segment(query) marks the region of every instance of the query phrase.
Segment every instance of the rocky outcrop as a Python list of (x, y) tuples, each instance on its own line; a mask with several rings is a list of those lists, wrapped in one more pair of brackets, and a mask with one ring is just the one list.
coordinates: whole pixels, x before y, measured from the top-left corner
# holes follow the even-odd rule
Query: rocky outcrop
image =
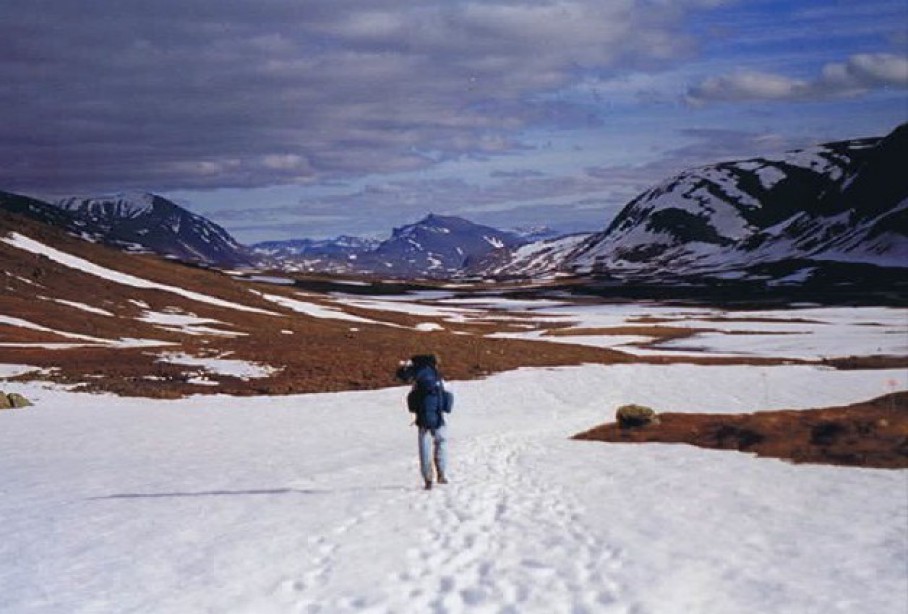
[(7, 409), (15, 409), (28, 407), (34, 405), (25, 397), (18, 393), (11, 393), (7, 394), (0, 390), (0, 410)]
[(635, 428), (645, 426), (652, 424), (659, 424), (659, 418), (656, 412), (651, 408), (645, 406), (634, 404), (630, 404), (619, 407), (616, 413), (616, 420), (620, 428)]

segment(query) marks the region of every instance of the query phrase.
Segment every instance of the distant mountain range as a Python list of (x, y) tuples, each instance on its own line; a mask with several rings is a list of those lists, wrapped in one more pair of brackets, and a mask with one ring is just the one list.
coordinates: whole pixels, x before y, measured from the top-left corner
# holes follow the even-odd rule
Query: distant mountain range
[(381, 243), (379, 240), (345, 235), (330, 239), (296, 239), (281, 241), (267, 241), (254, 244), (250, 247), (256, 254), (276, 258), (300, 258), (345, 257), (349, 255), (373, 250)]
[(458, 217), (430, 214), (418, 222), (394, 229), (389, 240), (377, 241), (344, 236), (324, 241), (301, 240), (259, 243), (252, 246), (253, 251), (267, 263), (279, 263), (285, 271), (314, 271), (409, 278), (445, 278), (455, 276), (470, 268), (471, 264), (482, 260), (494, 251), (510, 248), (528, 242), (519, 234), (477, 224)]
[(822, 277), (836, 284), (849, 276), (873, 274), (874, 270), (904, 271), (908, 258), (908, 174), (902, 169), (908, 157), (908, 123), (887, 136), (830, 143), (774, 156), (719, 163), (685, 171), (636, 196), (602, 232), (557, 237), (547, 227), (504, 231), (456, 217), (431, 214), (415, 223), (395, 228), (386, 241), (346, 236), (325, 240), (268, 241), (245, 248), (222, 227), (159, 196), (146, 194), (67, 198), (51, 203), (0, 191), (0, 208), (64, 229), (87, 240), (219, 267), (254, 267), (291, 272), (323, 272), (398, 278), (503, 277), (539, 278), (566, 275), (616, 283), (679, 284), (745, 281), (772, 284), (802, 284)]
[(379, 245), (380, 241), (372, 239), (342, 235), (332, 239), (297, 239), (278, 241), (269, 241), (253, 244), (250, 248), (258, 266), (270, 269), (278, 269), (289, 273), (296, 272), (355, 273), (355, 264), (359, 254), (373, 250)]

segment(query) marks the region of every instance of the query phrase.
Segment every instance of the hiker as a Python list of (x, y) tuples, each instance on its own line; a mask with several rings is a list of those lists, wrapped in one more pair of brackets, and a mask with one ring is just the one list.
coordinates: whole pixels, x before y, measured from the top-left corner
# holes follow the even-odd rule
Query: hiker
[(438, 369), (439, 359), (433, 354), (413, 355), (410, 360), (401, 362), (397, 372), (397, 378), (412, 384), (412, 388), (407, 397), (408, 410), (415, 415), (415, 424), (418, 428), (418, 436), (420, 467), (425, 483), (425, 489), (430, 490), (433, 485), (433, 478), (437, 476), (438, 484), (446, 484), (448, 480), (446, 474), (447, 448), (447, 432), (443, 414), (451, 412), (453, 401), (451, 393), (445, 390), (442, 376)]

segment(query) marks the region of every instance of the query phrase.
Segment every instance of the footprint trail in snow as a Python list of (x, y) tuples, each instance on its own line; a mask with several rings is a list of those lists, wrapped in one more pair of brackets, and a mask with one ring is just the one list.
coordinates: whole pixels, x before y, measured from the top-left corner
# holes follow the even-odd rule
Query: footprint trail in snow
[(621, 602), (621, 588), (615, 581), (622, 563), (617, 551), (584, 529), (580, 505), (558, 484), (545, 483), (536, 475), (528, 458), (539, 450), (530, 442), (498, 436), (462, 441), (457, 447), (454, 480), (427, 493), (415, 491), (393, 495), (381, 503), (382, 510), (371, 508), (337, 527), (326, 536), (310, 537), (312, 564), (301, 580), (287, 580), (285, 587), (301, 589), (302, 595), (333, 578), (344, 552), (343, 544), (338, 545), (337, 538), (368, 537), (371, 522), (382, 523), (403, 506), (416, 521), (400, 566), (378, 581), (381, 594), (350, 595), (328, 603), (306, 598), (297, 602), (303, 612), (529, 612), (627, 612), (627, 606)]
[(578, 515), (578, 505), (558, 485), (543, 483), (520, 463), (520, 457), (532, 451), (532, 444), (509, 442), (506, 437), (495, 437), (468, 442), (462, 451), (464, 459), (459, 473), (462, 481), (439, 490), (440, 497), (428, 497), (417, 506), (425, 512), (428, 527), (422, 545), (407, 552), (411, 569), (397, 578), (408, 590), (409, 604), (420, 611), (442, 612), (477, 611), (515, 612), (532, 611), (604, 612), (621, 610), (617, 604), (621, 588), (609, 578), (621, 563), (614, 551), (584, 531)]

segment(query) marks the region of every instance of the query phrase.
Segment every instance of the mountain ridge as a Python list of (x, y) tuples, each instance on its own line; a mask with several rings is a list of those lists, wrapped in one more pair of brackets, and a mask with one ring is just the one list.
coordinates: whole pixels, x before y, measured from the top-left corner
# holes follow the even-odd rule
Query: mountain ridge
[(599, 232), (551, 237), (532, 242), (532, 237), (550, 234), (548, 228), (505, 231), (454, 216), (430, 213), (415, 222), (394, 228), (384, 241), (342, 235), (334, 239), (262, 242), (246, 248), (218, 225), (162, 197), (148, 193), (64, 198), (53, 204), (0, 191), (0, 207), (64, 229), (84, 239), (106, 243), (130, 251), (149, 251), (168, 257), (216, 266), (412, 279), (438, 279), (472, 277), (536, 279), (569, 276), (626, 283), (665, 284), (738, 281), (772, 283), (799, 283), (814, 277), (840, 283), (861, 266), (903, 270), (908, 262), (908, 174), (902, 172), (902, 161), (908, 158), (908, 124), (903, 124), (886, 136), (838, 141), (769, 156), (722, 162), (688, 169), (657, 183), (634, 198)]
[(220, 266), (237, 266), (251, 263), (247, 249), (238, 242), (222, 227), (203, 216), (193, 213), (165, 198), (152, 193), (133, 193), (85, 197), (72, 197), (58, 200), (54, 204), (91, 224), (102, 232), (105, 242), (126, 247), (137, 246), (159, 254), (179, 259)]
[[(902, 125), (885, 137), (839, 141), (770, 156), (718, 163), (685, 170), (649, 188), (628, 203), (603, 231), (592, 234), (573, 249), (558, 253), (563, 261), (555, 266), (550, 258), (531, 263), (516, 252), (496, 270), (505, 273), (517, 271), (531, 278), (555, 273), (605, 278), (634, 283), (685, 283), (721, 280), (762, 281), (774, 284), (780, 274), (787, 284), (797, 278), (790, 266), (798, 262), (805, 282), (809, 279), (811, 267), (838, 280), (842, 276), (829, 269), (864, 266), (901, 269), (908, 263), (908, 177), (901, 169), (900, 160), (908, 159), (908, 125)], [(532, 248), (523, 251), (534, 257)]]
[(28, 217), (37, 221), (59, 227), (88, 241), (103, 243), (126, 251), (154, 253), (164, 257), (207, 265), (226, 267), (251, 265), (251, 260), (248, 250), (238, 242), (222, 227), (203, 216), (193, 213), (165, 198), (151, 193), (118, 194), (105, 196), (75, 196), (60, 199), (52, 203), (22, 195), (0, 191), (0, 208)]
[(323, 240), (303, 239), (258, 243), (252, 246), (253, 251), (262, 258), (261, 262), (279, 267), (286, 271), (322, 272), (412, 278), (420, 277), (437, 278), (459, 275), (496, 250), (526, 243), (527, 239), (516, 233), (478, 224), (460, 217), (429, 213), (418, 221), (393, 228), (390, 237), (384, 240), (378, 240), (342, 235), (334, 239)]

